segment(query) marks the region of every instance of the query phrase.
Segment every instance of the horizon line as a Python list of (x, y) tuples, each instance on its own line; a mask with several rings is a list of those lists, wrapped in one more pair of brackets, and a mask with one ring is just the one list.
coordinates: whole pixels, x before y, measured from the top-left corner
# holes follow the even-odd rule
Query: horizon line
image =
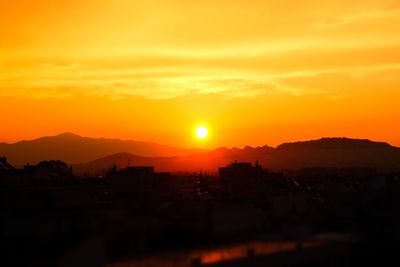
[(316, 141), (326, 139), (338, 139), (361, 140), (368, 141), (376, 143), (384, 143), (389, 145), (393, 147), (400, 148), (399, 146), (394, 145), (389, 142), (385, 140), (376, 140), (368, 138), (364, 138), (343, 136), (322, 136), (318, 138), (313, 139), (284, 141), (275, 146), (270, 145), (266, 143), (260, 145), (226, 146), (220, 146), (210, 149), (191, 147), (184, 147), (166, 144), (153, 141), (143, 140), (127, 139), (116, 137), (95, 136), (91, 136), (83, 135), (68, 131), (66, 131), (51, 135), (44, 135), (36, 137), (29, 139), (23, 139), (11, 142), (3, 141), (0, 140), (0, 144), (15, 145), (24, 142), (30, 142), (45, 138), (51, 138), (68, 135), (82, 138), (97, 139), (105, 139), (119, 141), (130, 142), (136, 142), (152, 144), (166, 146), (174, 148), (190, 150), (196, 150), (211, 151), (225, 148), (226, 149), (244, 149), (247, 147), (253, 148), (266, 147), (274, 148), (275, 149), (284, 144), (290, 144), (294, 143)]

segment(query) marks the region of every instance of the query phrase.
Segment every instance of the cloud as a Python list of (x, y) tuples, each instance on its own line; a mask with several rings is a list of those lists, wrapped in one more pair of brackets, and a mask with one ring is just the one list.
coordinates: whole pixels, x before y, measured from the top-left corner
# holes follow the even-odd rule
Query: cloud
[[(186, 61), (169, 65), (163, 63), (159, 66), (137, 67), (130, 68), (130, 63), (125, 63), (118, 67), (104, 66), (97, 68), (85, 63), (71, 62), (54, 62), (38, 63), (23, 70), (3, 72), (0, 78), (0, 96), (21, 96), (35, 98), (69, 98), (82, 94), (99, 96), (117, 99), (127, 96), (140, 96), (152, 99), (168, 99), (187, 96), (220, 94), (230, 98), (252, 98), (263, 95), (274, 94), (293, 96), (331, 94), (333, 90), (328, 90), (319, 84), (320, 78), (329, 75), (339, 75), (360, 79), (370, 74), (387, 72), (400, 70), (400, 64), (392, 64), (326, 67), (319, 66), (307, 69), (305, 64), (302, 69), (290, 70), (274, 70), (266, 66), (240, 64), (242, 59), (237, 59), (232, 69), (232, 62), (215, 64), (211, 59), (210, 65), (202, 65), (206, 60), (201, 60), (201, 67), (195, 62), (189, 65)], [(306, 83), (291, 83), (299, 78), (306, 78), (310, 81), (318, 81)]]
[(360, 11), (352, 14), (346, 15), (337, 15), (328, 19), (320, 20), (315, 23), (314, 27), (318, 29), (331, 29), (345, 26), (351, 24), (357, 23), (366, 22), (370, 23), (371, 21), (382, 20), (388, 20), (392, 18), (398, 18), (400, 14), (400, 10), (399, 10), (398, 6), (391, 6), (390, 8), (386, 7), (381, 8), (377, 9), (373, 9)]

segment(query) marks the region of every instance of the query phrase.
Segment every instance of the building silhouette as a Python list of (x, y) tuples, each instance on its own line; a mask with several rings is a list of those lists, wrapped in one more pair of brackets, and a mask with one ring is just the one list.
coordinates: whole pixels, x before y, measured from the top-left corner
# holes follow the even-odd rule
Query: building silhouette
[(164, 199), (168, 192), (168, 186), (171, 176), (170, 172), (156, 172), (152, 166), (129, 166), (119, 170), (114, 166), (108, 173), (106, 177), (107, 182), (110, 187), (110, 192), (119, 195), (117, 196), (122, 196), (125, 200), (133, 204), (132, 202), (145, 204), (148, 205), (152, 205), (161, 201)]
[(218, 175), (220, 180), (223, 185), (234, 187), (241, 187), (245, 186), (252, 185), (258, 181), (259, 181), (266, 171), (259, 165), (257, 161), (253, 167), (252, 163), (246, 162), (234, 162), (227, 166), (219, 168)]

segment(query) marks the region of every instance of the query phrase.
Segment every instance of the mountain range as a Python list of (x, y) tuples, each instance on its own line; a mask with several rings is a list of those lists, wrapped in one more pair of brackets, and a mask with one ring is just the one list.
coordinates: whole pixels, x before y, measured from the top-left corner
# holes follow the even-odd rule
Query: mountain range
[(44, 160), (55, 159), (64, 161), (70, 164), (84, 163), (113, 154), (124, 152), (150, 157), (158, 157), (181, 156), (202, 152), (205, 150), (193, 149), (185, 149), (148, 142), (115, 139), (83, 137), (72, 133), (64, 133), (54, 136), (49, 136), (27, 141), (22, 141), (12, 144), (4, 143), (0, 143), (0, 155), (6, 156), (9, 162), (15, 166), (22, 166), (26, 164), (35, 164)]
[(281, 144), (275, 148), (268, 146), (236, 148), (220, 148), (213, 150), (183, 149), (149, 142), (127, 141), (116, 139), (82, 137), (74, 134), (66, 133), (55, 136), (39, 138), (35, 140), (18, 142), (14, 144), (0, 143), (0, 155), (5, 155), (14, 166), (21, 166), (28, 163), (34, 164), (43, 160), (58, 159), (73, 165), (74, 172), (78, 174), (100, 174), (115, 164), (119, 167), (134, 166), (154, 166), (157, 171), (190, 172), (203, 170), (215, 173), (219, 167), (224, 166), (234, 161), (259, 162), (263, 167), (278, 171), (286, 169), (295, 169), (315, 167), (370, 167), (385, 170), (400, 170), (400, 148), (381, 142), (375, 142), (363, 139), (335, 138), (324, 138), (316, 140)]
[(114, 164), (119, 167), (125, 167), (129, 165), (138, 166), (142, 165), (153, 166), (159, 171), (180, 171), (193, 172), (203, 170), (211, 172), (216, 172), (220, 166), (224, 166), (234, 161), (258, 162), (264, 167), (276, 171), (318, 167), (335, 168), (333, 167), (344, 168), (364, 167), (375, 168), (381, 170), (400, 170), (400, 148), (394, 147), (386, 143), (373, 142), (368, 140), (362, 140), (343, 138), (325, 138), (318, 140), (282, 144), (275, 148), (267, 146), (253, 148), (248, 146), (242, 149), (234, 148), (230, 149), (226, 148), (220, 148), (212, 151), (177, 157), (155, 157), (151, 158), (125, 153), (120, 153), (112, 155), (84, 164), (73, 166), (78, 173), (100, 173)]

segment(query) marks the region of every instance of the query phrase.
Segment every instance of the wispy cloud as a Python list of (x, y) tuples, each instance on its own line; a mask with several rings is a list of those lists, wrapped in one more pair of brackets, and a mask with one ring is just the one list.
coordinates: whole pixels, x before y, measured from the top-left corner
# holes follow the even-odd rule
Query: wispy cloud
[(314, 24), (314, 28), (327, 29), (331, 29), (344, 26), (355, 23), (368, 22), (379, 20), (386, 20), (394, 18), (399, 17), (400, 13), (399, 6), (391, 6), (391, 8), (385, 7), (378, 9), (364, 10), (360, 12), (354, 14), (344, 15), (337, 15), (328, 19), (320, 20)]
[(366, 65), (360, 66), (311, 69), (306, 69), (294, 71), (263, 71), (246, 67), (242, 69), (226, 69), (222, 66), (216, 69), (206, 65), (201, 68), (167, 67), (144, 70), (140, 69), (132, 69), (128, 67), (113, 69), (90, 69), (79, 63), (61, 64), (39, 63), (39, 67), (10, 73), (3, 73), (0, 77), (0, 95), (5, 96), (15, 95), (36, 98), (66, 98), (81, 94), (96, 95), (117, 98), (132, 95), (142, 96), (151, 99), (167, 99), (193, 95), (221, 94), (231, 98), (249, 98), (269, 94), (285, 94), (293, 96), (298, 96), (310, 94), (323, 94), (330, 93), (315, 85), (298, 84), (294, 85), (290, 81), (296, 78), (305, 78), (318, 80), (318, 77), (329, 74), (340, 74), (352, 77), (361, 78), (369, 73), (374, 73), (400, 70), (400, 64)]
[(356, 15), (326, 19), (320, 21), (315, 23), (315, 28), (326, 29), (330, 29), (342, 26), (351, 23), (368, 19), (372, 19), (381, 17), (381, 13), (383, 12), (379, 12), (375, 11), (376, 12), (363, 13)]

